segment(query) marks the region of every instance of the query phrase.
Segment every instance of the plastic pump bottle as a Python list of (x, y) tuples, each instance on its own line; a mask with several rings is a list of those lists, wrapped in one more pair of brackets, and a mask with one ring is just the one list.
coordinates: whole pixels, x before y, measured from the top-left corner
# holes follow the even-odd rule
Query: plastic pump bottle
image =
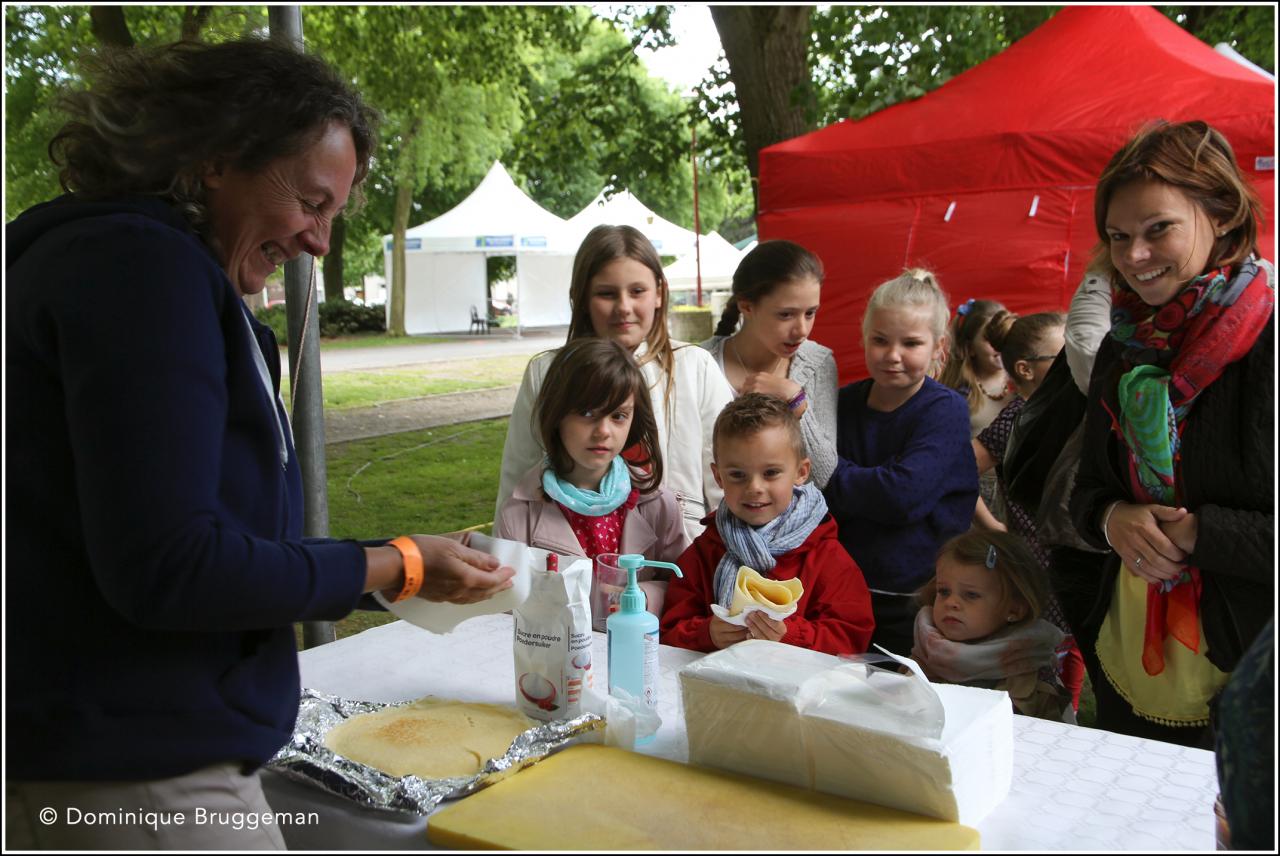
[(618, 567), (627, 570), (627, 584), (620, 597), (619, 609), (608, 617), (606, 624), (607, 638), (609, 688), (611, 695), (615, 687), (620, 687), (633, 697), (641, 699), (650, 707), (656, 707), (656, 682), (659, 674), (658, 661), (658, 617), (646, 611), (646, 596), (637, 583), (637, 570), (642, 567), (659, 567), (671, 569), (679, 576), (683, 576), (679, 568), (671, 563), (648, 560), (639, 554), (623, 554), (617, 559)]

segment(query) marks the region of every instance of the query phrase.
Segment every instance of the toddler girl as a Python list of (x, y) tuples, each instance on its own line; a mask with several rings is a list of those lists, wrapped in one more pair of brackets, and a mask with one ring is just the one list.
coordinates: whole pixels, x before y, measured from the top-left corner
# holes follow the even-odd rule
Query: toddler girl
[[(595, 559), (600, 553), (637, 553), (673, 563), (690, 543), (672, 490), (662, 486), (663, 468), (656, 425), (644, 375), (626, 348), (616, 341), (588, 337), (572, 340), (555, 355), (547, 372), (556, 382), (544, 384), (535, 403), (537, 426), (547, 457), (524, 474), (503, 506), (494, 524), (494, 535), (558, 553)], [(657, 581), (644, 584), (649, 610), (660, 616), (666, 583)], [(635, 447), (635, 463), (630, 465), (620, 452)]]
[(837, 402), (837, 465), (824, 491), (830, 511), (838, 523), (840, 540), (860, 568), (871, 592), (875, 621), (873, 641), (898, 654), (910, 651), (915, 614), (914, 593), (932, 574), (937, 550), (944, 541), (970, 528), (978, 493), (976, 465), (970, 439), (968, 409), (962, 396), (927, 376), (931, 362), (941, 355), (948, 314), (947, 299), (930, 272), (912, 269), (875, 289), (863, 319), (864, 346), (870, 378), (842, 387)]
[(1008, 533), (972, 531), (949, 540), (938, 553), (935, 577), (920, 590), (911, 655), (931, 680), (1007, 691), (1018, 714), (1075, 724), (1070, 695), (1057, 678), (1055, 649), (1064, 637), (1060, 630), (1040, 617), (1049, 594), (1048, 580), (1038, 562), (1019, 538)]

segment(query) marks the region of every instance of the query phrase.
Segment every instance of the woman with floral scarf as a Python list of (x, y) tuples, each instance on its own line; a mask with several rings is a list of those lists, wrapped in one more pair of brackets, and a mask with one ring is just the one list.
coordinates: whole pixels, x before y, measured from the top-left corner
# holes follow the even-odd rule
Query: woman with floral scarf
[(1099, 728), (1211, 749), (1210, 706), (1243, 653), (1273, 613), (1274, 473), (1273, 294), (1255, 252), (1260, 207), (1223, 135), (1201, 121), (1176, 124), (1155, 123), (1122, 148), (1103, 171), (1095, 197), (1095, 222), (1101, 240), (1097, 260), (1112, 282), (1112, 327), (1097, 356), (1090, 386), (1083, 455), (1071, 503), (1072, 517), (1085, 540), (1113, 549), (1081, 641), (1095, 679)]

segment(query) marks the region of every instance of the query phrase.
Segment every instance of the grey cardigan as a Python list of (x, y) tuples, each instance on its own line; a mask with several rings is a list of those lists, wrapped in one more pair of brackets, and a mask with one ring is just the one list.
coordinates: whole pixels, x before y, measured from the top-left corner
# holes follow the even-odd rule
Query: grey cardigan
[[(808, 405), (800, 420), (801, 429), (812, 465), (811, 482), (821, 489), (825, 487), (836, 466), (836, 421), (838, 373), (832, 350), (811, 340), (805, 340), (792, 358), (787, 377), (802, 386), (806, 393)], [(724, 354), (726, 337), (714, 336), (699, 345), (711, 353), (720, 369), (724, 371)]]

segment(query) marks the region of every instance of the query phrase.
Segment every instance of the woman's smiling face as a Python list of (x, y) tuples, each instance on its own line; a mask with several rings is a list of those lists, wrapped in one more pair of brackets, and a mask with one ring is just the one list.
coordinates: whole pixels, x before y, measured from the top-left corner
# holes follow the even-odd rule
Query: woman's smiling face
[(1116, 189), (1107, 208), (1106, 229), (1112, 263), (1128, 284), (1148, 306), (1162, 306), (1174, 297), (1194, 278), (1205, 272), (1220, 224), (1213, 223), (1196, 202), (1178, 188), (1158, 180), (1133, 181)]

